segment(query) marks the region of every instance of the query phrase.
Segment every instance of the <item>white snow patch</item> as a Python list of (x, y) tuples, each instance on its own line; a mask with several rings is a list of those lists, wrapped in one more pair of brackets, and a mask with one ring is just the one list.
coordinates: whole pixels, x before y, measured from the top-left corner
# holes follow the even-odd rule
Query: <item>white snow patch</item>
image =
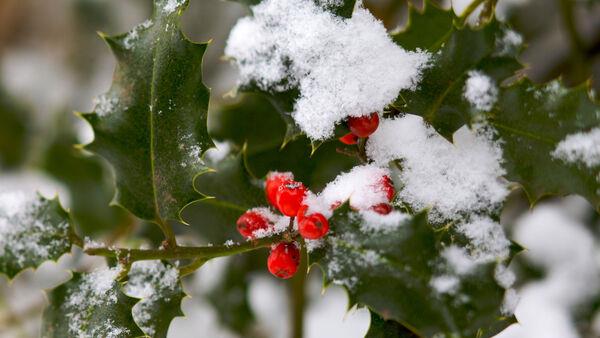
[(135, 43), (139, 38), (141, 32), (147, 29), (153, 24), (152, 20), (147, 20), (142, 23), (136, 26), (127, 34), (123, 40), (124, 47), (129, 50), (135, 46)]
[(224, 159), (231, 153), (232, 147), (231, 143), (226, 141), (222, 142), (214, 141), (215, 147), (207, 150), (205, 154), (205, 158), (213, 164), (216, 164), (220, 162)]
[(335, 125), (349, 116), (360, 116), (383, 110), (386, 105), (393, 101), (401, 90), (414, 88), (420, 79), (421, 71), (431, 59), (428, 54), (420, 51), (406, 52), (391, 40), (382, 24), (359, 4), (350, 19), (344, 19), (325, 11), (311, 0), (267, 0), (252, 8), (253, 16), (240, 19), (232, 30), (224, 53), (235, 60), (241, 75), (240, 85), (255, 85), (264, 91), (281, 92), (295, 88), (301, 93), (295, 103), (292, 115), (299, 126), (311, 139), (325, 139), (332, 136)]
[(120, 272), (120, 267), (102, 268), (87, 274), (82, 275), (81, 279), (75, 287), (68, 290), (65, 303), (60, 306), (69, 320), (69, 332), (74, 336), (84, 338), (101, 337), (114, 338), (121, 337), (129, 333), (129, 329), (117, 326), (112, 320), (108, 320), (99, 325), (90, 328), (88, 321), (93, 312), (97, 308), (114, 305), (117, 301), (118, 293), (118, 288), (116, 278)]
[(442, 294), (455, 294), (460, 284), (460, 280), (458, 277), (451, 275), (442, 275), (433, 277), (430, 281), (430, 285), (437, 293)]
[(385, 166), (391, 160), (399, 160), (402, 169), (399, 175), (399, 181), (404, 185), (398, 192), (399, 198), (410, 205), (416, 211), (427, 207), (431, 208), (429, 216), (430, 221), (438, 223), (443, 221), (460, 219), (466, 214), (477, 212), (490, 212), (497, 208), (509, 192), (506, 183), (499, 178), (506, 173), (501, 165), (502, 151), (498, 142), (493, 142), (493, 130), (489, 126), (475, 125), (473, 131), (464, 126), (454, 134), (454, 145), (438, 134), (419, 117), (412, 114), (393, 119), (383, 119), (378, 129), (368, 140), (366, 150), (375, 165)]
[(465, 235), (470, 241), (469, 247), (471, 256), (481, 262), (487, 262), (500, 261), (508, 258), (510, 251), (510, 242), (507, 238), (501, 225), (488, 217), (477, 216), (470, 221), (459, 225), (457, 229)]
[(359, 212), (363, 220), (361, 223), (361, 231), (366, 233), (374, 231), (388, 232), (392, 232), (398, 229), (399, 226), (402, 226), (403, 222), (411, 217), (410, 215), (396, 210), (394, 210), (390, 213), (386, 215), (382, 215), (374, 211), (370, 210), (364, 210)]
[(520, 34), (515, 31), (511, 29), (505, 29), (504, 33), (501, 37), (496, 40), (496, 47), (498, 50), (498, 55), (502, 56), (509, 55), (523, 44), (523, 38)]
[(162, 8), (162, 11), (167, 14), (171, 14), (181, 6), (184, 4), (185, 0), (167, 0)]
[(455, 245), (451, 245), (442, 251), (441, 255), (446, 261), (453, 272), (460, 276), (462, 275), (466, 275), (472, 272), (479, 262), (474, 259), (464, 248), (459, 247)]
[[(253, 232), (253, 238), (257, 239), (260, 238), (272, 237), (273, 236), (282, 233), (288, 229), (289, 225), (289, 218), (275, 214), (268, 208), (264, 207), (259, 207), (248, 210), (250, 212), (254, 212), (259, 214), (265, 218), (272, 225), (265, 229), (258, 229)], [(298, 223), (295, 219), (293, 223)]]
[(129, 296), (141, 299), (132, 309), (134, 320), (143, 331), (150, 336), (154, 336), (156, 329), (156, 322), (157, 318), (152, 318), (152, 310), (156, 308), (158, 302), (167, 301), (176, 293), (179, 286), (179, 272), (177, 268), (173, 266), (164, 264), (158, 261), (142, 261), (134, 262), (129, 273), (128, 281), (124, 288), (124, 292)]
[(580, 162), (589, 168), (592, 168), (600, 165), (600, 127), (597, 127), (588, 132), (575, 133), (569, 135), (559, 143), (551, 154), (554, 158), (562, 160), (569, 163), (575, 163)]
[(496, 102), (498, 97), (498, 89), (495, 82), (492, 78), (480, 71), (469, 71), (468, 74), (463, 93), (464, 98), (477, 110), (486, 112), (491, 110)]

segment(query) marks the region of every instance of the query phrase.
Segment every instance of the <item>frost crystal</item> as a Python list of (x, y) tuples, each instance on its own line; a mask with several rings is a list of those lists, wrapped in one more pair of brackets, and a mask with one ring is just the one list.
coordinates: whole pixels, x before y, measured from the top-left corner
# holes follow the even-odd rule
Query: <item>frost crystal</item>
[(490, 111), (493, 107), (497, 100), (498, 94), (498, 89), (493, 79), (490, 77), (479, 71), (470, 71), (468, 74), (468, 78), (465, 85), (463, 94), (466, 100), (476, 109), (480, 111)]
[(571, 163), (581, 162), (589, 168), (592, 168), (600, 165), (600, 128), (595, 128), (590, 131), (585, 133), (577, 133), (568, 135), (566, 138), (559, 143), (551, 154), (555, 158)]
[(151, 20), (147, 20), (142, 23), (136, 26), (127, 34), (123, 40), (123, 42), (125, 49), (130, 49), (134, 47), (134, 43), (138, 40), (141, 32), (151, 26), (153, 22)]
[(459, 225), (458, 230), (464, 234), (469, 238), (470, 242), (471, 255), (479, 261), (488, 262), (506, 259), (509, 255), (510, 242), (506, 237), (502, 226), (488, 217), (480, 217), (478, 216), (469, 222)]
[(126, 328), (116, 326), (112, 320), (108, 320), (91, 328), (88, 321), (95, 308), (116, 304), (118, 297), (117, 293), (118, 287), (115, 280), (121, 269), (117, 267), (114, 268), (105, 268), (97, 270), (91, 273), (82, 275), (81, 279), (75, 287), (68, 290), (68, 294), (65, 302), (61, 306), (64, 312), (69, 319), (69, 332), (74, 336), (82, 338), (102, 337), (113, 338), (121, 337), (130, 331)]
[(0, 264), (0, 268), (5, 270), (4, 264), (10, 263), (11, 267), (21, 270), (30, 266), (36, 266), (40, 263), (66, 251), (71, 247), (68, 237), (69, 231), (69, 222), (58, 222), (49, 218), (43, 210), (46, 206), (42, 202), (41, 198), (35, 194), (30, 194), (20, 191), (6, 191), (0, 193), (0, 257), (10, 258), (8, 262), (4, 260)]
[(103, 94), (93, 99), (94, 108), (94, 112), (99, 116), (106, 116), (115, 111), (118, 107), (119, 101), (118, 97), (111, 96), (108, 94)]
[(185, 1), (183, 0), (167, 0), (162, 8), (163, 12), (167, 14), (171, 14), (181, 6), (182, 6)]
[(399, 180), (403, 186), (398, 193), (399, 198), (417, 211), (430, 206), (429, 220), (433, 222), (461, 219), (467, 214), (475, 212), (487, 212), (495, 210), (508, 194), (507, 184), (499, 179), (506, 171), (501, 167), (502, 151), (498, 143), (492, 140), (493, 132), (490, 127), (476, 126), (474, 130), (469, 130), (465, 125), (454, 134), (454, 144), (449, 142), (424, 123), (421, 117), (408, 115), (394, 119), (383, 119), (378, 129), (369, 139), (366, 150), (368, 155), (376, 165), (384, 165), (393, 160), (399, 160), (401, 169)]
[(179, 273), (176, 267), (164, 264), (160, 261), (138, 261), (133, 264), (129, 276), (128, 283), (125, 285), (124, 292), (130, 296), (143, 299), (135, 305), (132, 312), (134, 319), (141, 329), (150, 336), (154, 336), (156, 329), (152, 316), (153, 311), (156, 311), (157, 303), (170, 301), (170, 297), (179, 290)]
[(420, 79), (421, 71), (430, 59), (428, 54), (420, 51), (406, 52), (391, 40), (382, 24), (359, 4), (350, 19), (340, 18), (326, 11), (311, 0), (266, 0), (252, 8), (253, 17), (242, 18), (231, 31), (225, 51), (226, 55), (236, 60), (241, 75), (240, 85), (254, 85), (265, 91), (282, 92), (295, 88), (299, 88), (299, 96), (296, 100), (292, 115), (299, 127), (312, 139), (325, 139), (332, 136), (335, 124), (350, 116), (360, 116), (381, 110), (396, 98), (401, 90), (414, 88)]

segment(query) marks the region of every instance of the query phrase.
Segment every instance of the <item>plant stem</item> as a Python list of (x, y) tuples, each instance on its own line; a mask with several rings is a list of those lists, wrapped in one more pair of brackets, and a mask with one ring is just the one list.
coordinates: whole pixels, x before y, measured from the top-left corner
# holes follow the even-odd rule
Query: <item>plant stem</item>
[(142, 260), (150, 260), (191, 259), (202, 258), (206, 260), (213, 258), (227, 256), (251, 251), (262, 248), (271, 246), (272, 244), (284, 241), (290, 238), (290, 234), (285, 233), (276, 236), (254, 240), (239, 244), (215, 246), (193, 247), (176, 246), (163, 249), (138, 249), (116, 248), (108, 248), (104, 247), (98, 248), (88, 248), (83, 251), (89, 255), (110, 257), (125, 258), (130, 262)]
[(202, 258), (198, 258), (194, 260), (189, 264), (180, 268), (179, 273), (180, 277), (183, 277), (188, 275), (194, 272), (202, 266), (207, 260), (208, 259)]
[(358, 141), (357, 148), (358, 146), (358, 157), (361, 161), (363, 163), (367, 163), (368, 161), (365, 148), (366, 146), (367, 138), (360, 138)]
[(302, 245), (301, 258), (300, 265), (298, 269), (299, 273), (291, 280), (290, 289), (290, 310), (291, 334), (291, 338), (303, 338), (304, 318), (305, 302), (306, 304), (305, 290), (307, 274), (307, 253), (304, 245)]
[(159, 218), (157, 221), (157, 223), (162, 231), (165, 237), (165, 243), (167, 248), (176, 248), (177, 246), (175, 235), (170, 225), (165, 221)]

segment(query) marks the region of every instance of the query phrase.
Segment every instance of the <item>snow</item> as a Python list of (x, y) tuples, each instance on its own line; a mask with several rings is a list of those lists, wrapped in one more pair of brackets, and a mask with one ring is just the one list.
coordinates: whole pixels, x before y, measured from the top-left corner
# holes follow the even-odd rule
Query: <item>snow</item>
[(222, 142), (214, 141), (215, 147), (207, 150), (204, 156), (212, 165), (217, 164), (223, 160), (231, 153), (232, 149), (232, 144), (227, 141)]
[(6, 264), (21, 269), (28, 267), (52, 258), (56, 255), (68, 250), (70, 243), (68, 237), (69, 225), (66, 221), (58, 223), (54, 220), (48, 219), (43, 210), (44, 205), (38, 194), (18, 190), (0, 191), (0, 256), (10, 259), (0, 263), (1, 268)]
[(428, 64), (430, 57), (423, 51), (407, 52), (393, 42), (388, 35), (383, 25), (359, 4), (350, 19), (343, 19), (325, 11), (311, 0), (267, 0), (252, 8), (253, 16), (240, 19), (231, 32), (225, 50), (226, 55), (235, 60), (240, 72), (242, 86), (255, 85), (260, 89), (271, 92), (282, 92), (295, 88), (299, 89), (299, 96), (295, 102), (292, 116), (298, 125), (311, 139), (322, 140), (332, 136), (335, 125), (349, 116), (360, 116), (383, 110), (385, 106), (393, 101), (401, 90), (414, 89), (420, 79), (422, 69)]
[(438, 134), (419, 117), (411, 114), (393, 119), (383, 119), (378, 129), (369, 139), (366, 147), (367, 155), (373, 160), (375, 165), (383, 166), (394, 160), (399, 160), (402, 169), (398, 176), (398, 180), (403, 185), (398, 192), (399, 199), (408, 204), (415, 210), (430, 208), (429, 220), (436, 223), (452, 220), (462, 219), (464, 215), (479, 212), (488, 213), (497, 209), (508, 193), (507, 184), (499, 178), (506, 173), (501, 165), (502, 159), (502, 151), (498, 142), (493, 141), (494, 131), (487, 125), (473, 125), (473, 131), (464, 126), (454, 134), (454, 145)]
[(493, 79), (487, 75), (480, 71), (469, 71), (467, 80), (466, 81), (463, 94), (464, 98), (477, 110), (486, 112), (491, 110), (496, 102), (498, 97), (498, 89)]
[(94, 240), (89, 237), (86, 236), (84, 239), (84, 248), (85, 250), (89, 249), (100, 248), (106, 247), (106, 245), (104, 243), (97, 241)]
[(430, 285), (437, 293), (442, 294), (455, 294), (460, 284), (460, 280), (458, 277), (451, 275), (442, 275), (433, 277), (430, 281)]
[(129, 275), (128, 281), (124, 288), (124, 293), (132, 297), (142, 299), (133, 308), (132, 312), (135, 321), (146, 334), (153, 336), (156, 330), (154, 321), (157, 319), (152, 317), (152, 310), (156, 308), (158, 302), (164, 301), (168, 301), (168, 297), (178, 291), (179, 283), (179, 273), (177, 268), (171, 265), (166, 265), (160, 261), (139, 261), (133, 263)]
[(116, 278), (120, 272), (120, 267), (106, 268), (99, 269), (87, 274), (82, 275), (81, 279), (78, 284), (67, 291), (66, 301), (61, 306), (62, 311), (69, 319), (69, 332), (74, 336), (85, 338), (100, 337), (115, 338), (120, 337), (130, 332), (127, 328), (116, 326), (112, 320), (108, 320), (93, 327), (88, 327), (88, 321), (94, 310), (97, 308), (110, 306), (116, 304), (118, 295), (118, 288)]
[(329, 218), (331, 214), (331, 206), (342, 204), (348, 200), (351, 207), (361, 210), (368, 209), (373, 206), (382, 203), (388, 203), (386, 192), (382, 188), (381, 180), (386, 176), (390, 176), (389, 170), (375, 165), (362, 165), (354, 167), (350, 172), (339, 174), (333, 182), (328, 183), (318, 196), (308, 195), (304, 202), (309, 206), (309, 213), (316, 212), (320, 212)]
[(135, 42), (139, 39), (140, 35), (141, 32), (147, 29), (153, 24), (152, 20), (147, 20), (142, 23), (134, 27), (125, 37), (123, 41), (123, 42), (125, 49), (130, 49), (134, 47), (135, 46)]
[(469, 247), (471, 255), (477, 260), (483, 262), (488, 262), (507, 259), (509, 255), (510, 242), (507, 238), (501, 225), (488, 217), (480, 216), (476, 216), (471, 221), (460, 224), (456, 229), (465, 235), (470, 241)]
[(382, 215), (374, 211), (370, 210), (364, 210), (359, 212), (362, 218), (361, 227), (361, 231), (365, 233), (374, 232), (392, 232), (398, 229), (398, 227), (402, 225), (404, 221), (409, 219), (411, 215), (398, 211), (399, 210), (394, 210), (390, 213), (386, 215)]
[(470, 256), (466, 249), (459, 247), (455, 245), (451, 245), (443, 250), (441, 254), (442, 256), (447, 262), (453, 271), (454, 272), (459, 275), (466, 275), (472, 272), (479, 262), (477, 262), (474, 258)]
[(166, 1), (162, 8), (162, 11), (167, 14), (171, 14), (182, 6), (185, 2), (185, 0), (166, 0)]
[(504, 56), (509, 55), (513, 52), (517, 50), (523, 43), (523, 37), (517, 32), (511, 29), (504, 29), (504, 34), (496, 40), (496, 47), (498, 51), (497, 54), (500, 56)]
[(179, 165), (183, 168), (191, 167), (193, 170), (197, 170), (205, 164), (201, 158), (202, 150), (198, 144), (193, 134), (189, 133), (185, 134), (179, 138), (179, 143), (178, 148), (181, 153), (183, 158)]
[[(253, 238), (257, 239), (260, 238), (272, 237), (273, 236), (282, 233), (288, 229), (289, 225), (289, 218), (275, 214), (269, 208), (265, 207), (256, 207), (247, 211), (257, 213), (263, 216), (272, 226), (265, 229), (258, 229), (253, 232)], [(247, 240), (251, 240), (250, 238)]]
[(571, 134), (565, 137), (556, 147), (551, 154), (554, 158), (570, 163), (581, 163), (590, 168), (596, 167), (600, 165), (600, 127), (596, 127), (588, 132), (583, 132)]
[(523, 254), (524, 258), (544, 271), (544, 278), (529, 282), (518, 291), (521, 299), (516, 308), (515, 314), (519, 322), (497, 336), (497, 338), (580, 338), (576, 325), (573, 321), (572, 312), (579, 307), (584, 306), (597, 294), (597, 289), (589, 286), (597, 285), (600, 280), (600, 268), (597, 260), (599, 249), (598, 243), (594, 240), (594, 236), (578, 218), (570, 214), (563, 208), (567, 203), (551, 203), (537, 206), (534, 210), (516, 221), (515, 240), (528, 249)]

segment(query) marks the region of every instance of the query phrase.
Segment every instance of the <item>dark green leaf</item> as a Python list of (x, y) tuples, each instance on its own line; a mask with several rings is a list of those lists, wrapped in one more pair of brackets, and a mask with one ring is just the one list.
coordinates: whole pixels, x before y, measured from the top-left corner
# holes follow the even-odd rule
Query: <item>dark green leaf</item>
[(598, 168), (590, 168), (574, 163), (566, 163), (561, 160), (553, 158), (551, 154), (559, 142), (572, 133), (585, 132), (600, 125), (599, 107), (588, 98), (585, 87), (568, 90), (555, 81), (547, 86), (536, 86), (527, 81), (523, 81), (501, 91), (497, 108), (492, 113), (491, 120), (503, 141), (504, 165), (507, 171), (507, 179), (522, 185), (526, 191), (532, 204), (545, 195), (555, 195), (578, 194), (588, 199), (597, 209), (600, 205), (598, 193), (600, 186), (597, 178)]
[(370, 311), (371, 318), (369, 330), (365, 336), (365, 338), (418, 338), (418, 336), (401, 324), (392, 320), (386, 320), (374, 312)]
[(61, 206), (57, 198), (50, 200), (40, 196), (30, 197), (16, 193), (5, 192), (0, 195), (1, 202), (0, 207), (0, 272), (12, 278), (24, 269), (37, 267), (48, 260), (56, 260), (65, 253), (69, 253), (75, 237), (69, 216)]
[(137, 300), (126, 296), (121, 290), (120, 284), (114, 279), (118, 272), (114, 269), (105, 269), (86, 274), (75, 273), (71, 280), (48, 293), (49, 306), (44, 311), (42, 327), (42, 337), (47, 338), (82, 337), (140, 337), (145, 335), (134, 322), (132, 315), (132, 308)]
[(4, 90), (0, 87), (0, 169), (16, 167), (24, 161), (28, 153), (27, 147), (29, 142), (30, 125), (30, 118), (25, 109), (21, 106), (12, 100)]
[(439, 274), (438, 268), (444, 243), (427, 222), (427, 214), (421, 213), (399, 222), (394, 228), (386, 230), (371, 230), (363, 226), (361, 216), (345, 207), (338, 209), (330, 221), (332, 229), (325, 246), (311, 253), (311, 259), (322, 267), (326, 274), (326, 281), (346, 285), (352, 302), (365, 305), (385, 318), (402, 323), (421, 336), (429, 337), (437, 335), (464, 337), (491, 337), (513, 322), (514, 318), (502, 317), (500, 310), (503, 303), (504, 291), (494, 280), (494, 263), (481, 263), (475, 271), (461, 277), (455, 293), (440, 293), (432, 286), (432, 282)]
[(167, 337), (167, 333), (171, 322), (173, 318), (184, 315), (181, 310), (181, 301), (186, 296), (183, 290), (179, 277), (179, 270), (170, 263), (164, 263), (160, 261), (140, 261), (134, 263), (128, 275), (128, 281), (124, 288), (124, 292), (129, 296), (142, 299), (133, 307), (133, 316), (135, 321), (142, 330), (149, 336), (155, 338)]
[[(436, 52), (433, 57), (432, 66), (425, 70), (420, 84), (416, 91), (404, 91), (400, 93), (401, 97), (396, 105), (401, 106), (401, 110), (424, 117), (442, 136), (451, 139), (453, 133), (463, 125), (470, 123), (474, 114), (479, 113), (462, 97), (469, 70), (482, 70), (499, 84), (503, 80), (511, 75), (522, 66), (510, 58), (493, 55), (496, 50), (496, 38), (502, 34), (499, 23), (493, 22), (482, 29), (478, 30), (473, 30), (467, 27), (460, 29), (454, 28), (431, 48), (430, 52)], [(401, 33), (396, 39), (403, 38)]]
[(109, 205), (114, 193), (114, 181), (109, 169), (98, 156), (90, 156), (74, 146), (77, 141), (71, 114), (60, 114), (52, 130), (56, 132), (43, 154), (40, 165), (44, 171), (64, 184), (68, 188), (71, 199), (70, 212), (76, 226), (84, 235), (93, 235), (123, 226), (132, 221), (128, 213), (119, 207)]
[(208, 135), (206, 124), (209, 92), (202, 82), (201, 62), (207, 44), (193, 44), (181, 33), (179, 19), (188, 1), (155, 0), (155, 8), (153, 18), (126, 34), (104, 38), (112, 50), (118, 62), (110, 92), (100, 97), (94, 113), (84, 115), (94, 129), (96, 139), (86, 148), (101, 155), (111, 163), (115, 171), (117, 187), (114, 203), (118, 203), (141, 218), (157, 222), (168, 219), (178, 220), (180, 211), (183, 207), (198, 198), (192, 184), (193, 177), (205, 168), (199, 155), (213, 145)]
[(440, 9), (429, 1), (424, 1), (424, 7), (421, 11), (413, 5), (409, 5), (409, 20), (405, 28), (401, 31), (392, 35), (395, 42), (404, 48), (410, 50), (414, 50), (418, 48), (431, 51), (437, 51), (453, 31), (453, 20), (454, 16), (452, 11)]

